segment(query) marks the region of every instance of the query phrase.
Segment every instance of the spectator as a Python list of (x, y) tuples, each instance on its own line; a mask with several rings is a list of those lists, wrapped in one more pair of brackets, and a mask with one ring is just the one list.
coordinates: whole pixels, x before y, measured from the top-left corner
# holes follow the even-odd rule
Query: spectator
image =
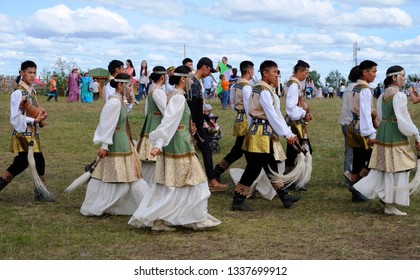
[(96, 79), (94, 79), (93, 86), (93, 97), (95, 101), (97, 101), (99, 97), (99, 84)]
[(70, 102), (80, 102), (80, 96), (79, 83), (82, 77), (81, 76), (77, 67), (73, 67), (67, 78), (68, 92), (68, 96), (67, 101)]
[(93, 92), (92, 94), (93, 87), (93, 83), (92, 79), (89, 75), (89, 71), (85, 72), (81, 80), (81, 102), (84, 103), (92, 103), (93, 101)]
[(142, 98), (144, 94), (145, 98), (147, 96), (149, 81), (149, 74), (147, 63), (144, 59), (141, 63), (140, 71), (139, 76), (139, 81), (138, 98), (139, 102)]
[(213, 97), (214, 81), (212, 76), (208, 76), (203, 79), (204, 94), (203, 98), (205, 99), (209, 99)]
[(229, 83), (225, 76), (222, 73), (219, 77), (220, 79), (220, 83), (222, 88), (222, 92), (220, 93), (220, 97), (222, 105), (222, 109), (227, 109), (228, 102), (229, 96)]
[(50, 93), (48, 94), (49, 96), (47, 100), (47, 102), (54, 97), (55, 98), (55, 102), (57, 102), (57, 85), (56, 80), (57, 76), (58, 75), (54, 74), (53, 75), (50, 81), (49, 80), (49, 85)]
[(345, 87), (344, 82), (341, 82), (341, 84), (339, 90), (339, 97), (342, 98), (343, 98), (344, 90), (345, 92)]
[(334, 89), (331, 84), (328, 88), (328, 92), (329, 98), (333, 98), (334, 94)]
[(326, 83), (324, 87), (322, 87), (322, 94), (324, 98), (327, 98), (329, 94), (328, 86)]

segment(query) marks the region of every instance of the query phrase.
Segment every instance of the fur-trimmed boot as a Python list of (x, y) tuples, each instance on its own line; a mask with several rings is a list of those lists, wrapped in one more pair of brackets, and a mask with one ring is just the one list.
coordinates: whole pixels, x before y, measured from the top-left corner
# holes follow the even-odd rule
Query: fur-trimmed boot
[(14, 177), (9, 171), (5, 170), (0, 178), (0, 191), (4, 189), (12, 180)]
[(245, 186), (239, 183), (236, 186), (234, 193), (232, 204), (232, 208), (230, 208), (234, 211), (253, 211), (253, 209), (246, 205), (244, 202), (250, 189), (250, 187), (249, 186)]
[(218, 182), (221, 182), (221, 175), (230, 167), (230, 163), (229, 163), (224, 159), (223, 159), (215, 166), (214, 170), (214, 174), (215, 178)]
[[(56, 201), (54, 197), (50, 196), (45, 194), (40, 191), (35, 187), (34, 189), (35, 197), (36, 201), (47, 202), (54, 202)], [(45, 176), (39, 176), (39, 177), (45, 184)]]
[(280, 188), (276, 190), (277, 193), (285, 208), (290, 208), (293, 204), (294, 203), (299, 201), (301, 197), (297, 197), (290, 195), (290, 193), (283, 188)]

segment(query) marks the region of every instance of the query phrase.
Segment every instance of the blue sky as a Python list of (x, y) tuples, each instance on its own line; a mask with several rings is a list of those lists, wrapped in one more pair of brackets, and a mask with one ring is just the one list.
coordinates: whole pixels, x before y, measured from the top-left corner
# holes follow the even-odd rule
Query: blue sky
[(354, 62), (352, 44), (358, 41), (358, 63), (367, 58), (378, 63), (378, 76), (375, 82), (382, 82), (387, 67), (397, 64), (403, 66), (408, 73), (420, 73), (420, 1), (410, 0), (257, 0), (219, 0), (215, 1), (169, 0), (126, 0), (122, 1), (100, 0), (85, 0), (62, 1), (44, 0), (30, 1), (17, 0), (0, 2), (0, 74), (15, 75), (22, 61), (29, 59), (36, 61), (40, 73), (44, 69), (52, 70), (57, 57), (76, 64), (82, 71), (98, 67), (106, 68), (110, 60), (117, 59), (124, 61), (130, 57), (137, 69), (143, 59), (147, 60), (149, 67), (179, 65), (184, 57), (184, 43), (187, 56), (197, 62), (200, 57), (208, 55), (216, 64), (223, 56), (227, 56), (230, 64), (237, 68), (242, 60), (252, 60), (257, 68), (262, 61), (268, 59), (276, 61), (282, 73), (282, 81), (292, 75), (292, 69), (298, 59), (306, 60), (320, 75), (322, 82), (330, 71), (338, 70), (345, 78)]

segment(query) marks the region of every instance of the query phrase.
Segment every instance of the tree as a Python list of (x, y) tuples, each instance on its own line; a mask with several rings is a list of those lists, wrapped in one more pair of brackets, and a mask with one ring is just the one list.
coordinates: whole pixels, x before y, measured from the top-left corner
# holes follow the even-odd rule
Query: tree
[(338, 90), (340, 86), (343, 81), (345, 82), (345, 78), (342, 75), (338, 70), (334, 70), (336, 71), (331, 71), (326, 78), (325, 81), (335, 89)]
[(310, 72), (309, 70), (308, 77), (309, 77), (313, 80), (314, 84), (315, 87), (318, 88), (322, 86), (320, 80), (320, 74), (315, 70), (311, 70)]
[(56, 82), (57, 84), (57, 91), (59, 95), (63, 95), (65, 94), (65, 90), (67, 87), (67, 76), (70, 71), (71, 68), (69, 64), (63, 59), (59, 56), (56, 61), (53, 67), (54, 68), (54, 72), (57, 76)]

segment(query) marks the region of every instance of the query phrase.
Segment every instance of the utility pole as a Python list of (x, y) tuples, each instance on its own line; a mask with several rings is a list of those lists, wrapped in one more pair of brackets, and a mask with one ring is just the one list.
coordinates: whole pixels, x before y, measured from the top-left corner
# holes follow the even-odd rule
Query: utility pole
[(183, 44), (184, 50), (184, 58), (186, 58), (186, 47), (185, 43)]
[(353, 43), (353, 54), (354, 62), (354, 66), (357, 66), (358, 65), (357, 56), (357, 52), (361, 50), (359, 49), (361, 48), (357, 47), (357, 41)]

